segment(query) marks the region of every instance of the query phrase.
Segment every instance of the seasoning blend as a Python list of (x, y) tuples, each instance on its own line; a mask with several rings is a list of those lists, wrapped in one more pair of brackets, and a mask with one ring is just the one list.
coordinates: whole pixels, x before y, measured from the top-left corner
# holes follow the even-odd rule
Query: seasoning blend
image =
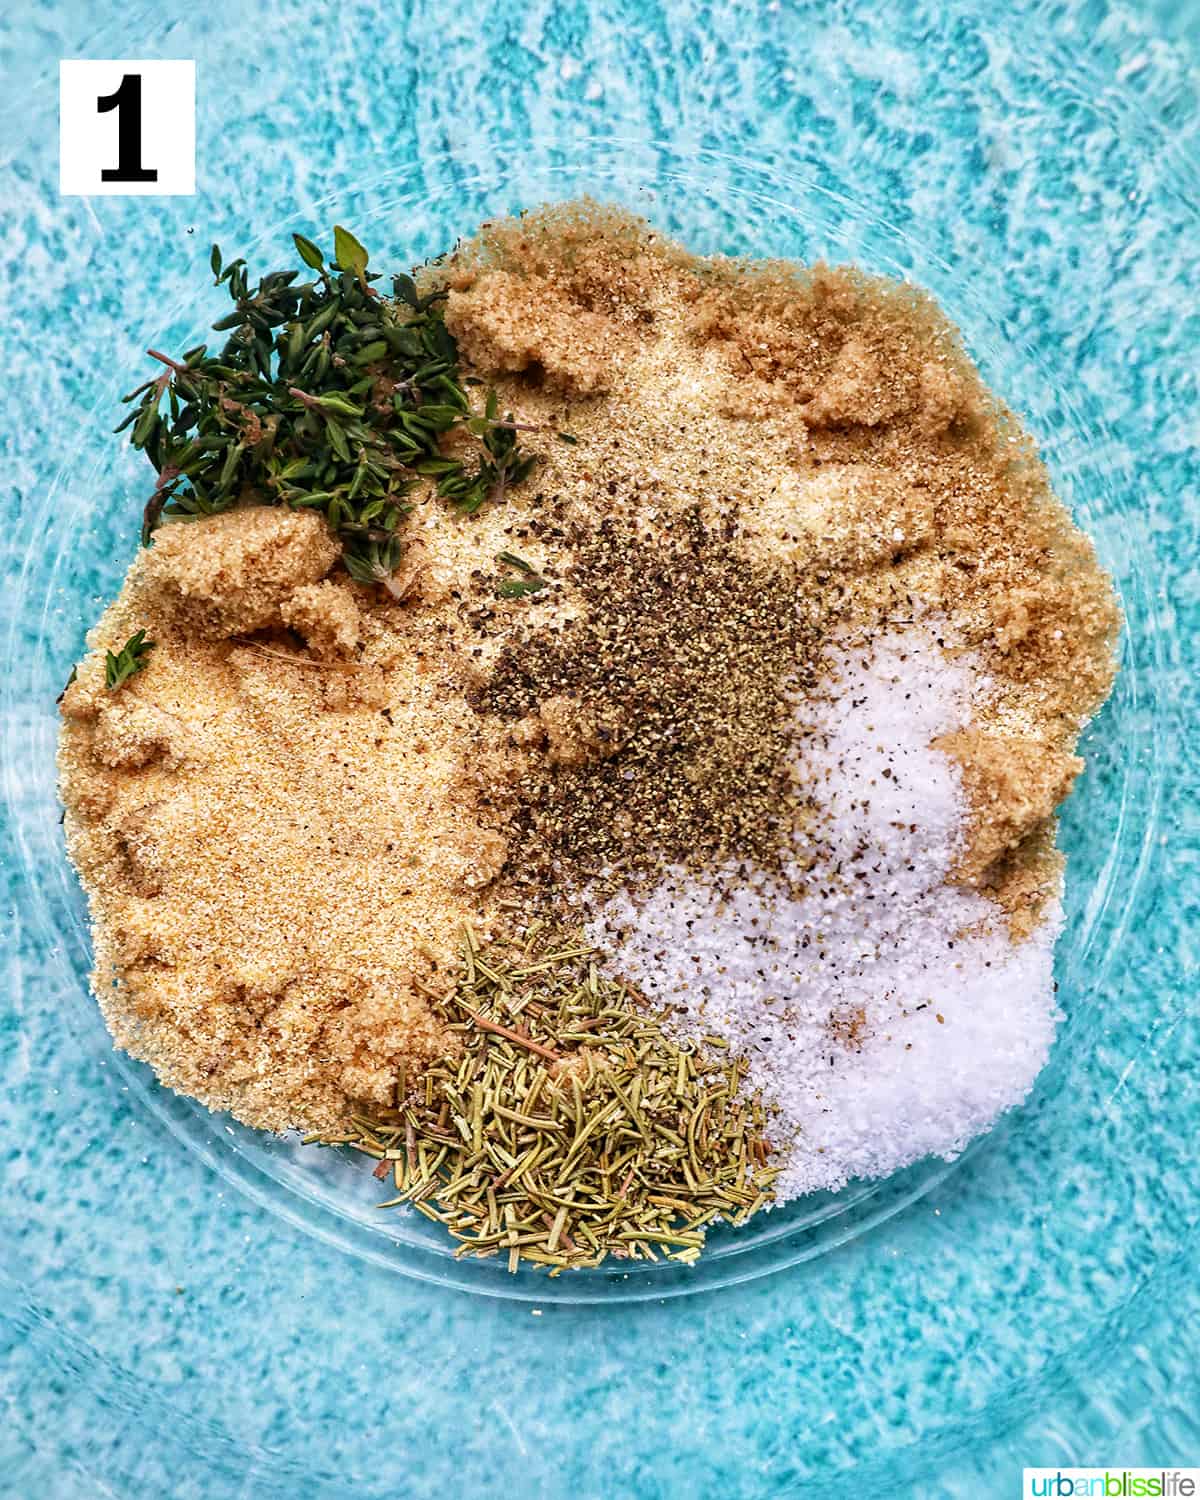
[(352, 1120), (354, 1131), (336, 1139), (378, 1159), (377, 1177), (393, 1173), (397, 1196), (379, 1206), (407, 1203), (448, 1226), (463, 1256), (506, 1253), (511, 1271), (523, 1260), (560, 1271), (600, 1264), (608, 1256), (695, 1262), (704, 1246), (704, 1227), (718, 1218), (741, 1224), (770, 1200), (777, 1169), (770, 1168), (762, 1103), (744, 1090), (745, 1065), (728, 1059), (722, 1038), (704, 1038), (699, 1046), (677, 1043), (622, 985), (599, 974), (588, 945), (554, 946), (533, 936), (509, 953), (481, 947), (469, 927), (464, 934), (461, 969), (453, 988), (430, 997), (446, 1015), (462, 1050), (398, 1086), (396, 1108)]
[(772, 1203), (958, 1150), (1029, 1091), (1055, 1034), (1052, 950), (1062, 923), (1054, 812), (1081, 768), (1074, 743), (1112, 684), (1117, 616), (1111, 588), (1014, 418), (983, 386), (949, 322), (923, 293), (849, 271), (697, 258), (624, 214), (576, 203), (496, 224), (381, 297), (364, 247), (339, 229), (333, 259), (297, 236), (309, 280), (273, 272), (252, 288), (243, 262), (212, 264), (233, 299), (222, 350), (193, 349), (132, 395), (131, 436), (156, 466), (142, 550), (64, 693), (60, 762), (69, 848), (92, 903), (98, 998), (118, 1044), (151, 1062), (164, 1082), (255, 1125), (355, 1147), (395, 1184), (386, 1206), (410, 1205), (445, 1224), (463, 1253), (561, 1271), (634, 1256), (694, 1261), (714, 1220), (742, 1221)]

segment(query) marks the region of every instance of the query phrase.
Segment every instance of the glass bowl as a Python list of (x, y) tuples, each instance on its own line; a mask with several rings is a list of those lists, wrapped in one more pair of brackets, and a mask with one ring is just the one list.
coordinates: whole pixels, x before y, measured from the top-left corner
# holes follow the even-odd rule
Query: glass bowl
[[(1067, 806), (1061, 838), (1069, 856), (1068, 918), (1056, 969), (1067, 1020), (1031, 1107), (1052, 1103), (1062, 1083), (1062, 1062), (1094, 1047), (1103, 1016), (1096, 1003), (1133, 914), (1157, 827), (1156, 655), (1164, 646), (1146, 578), (1147, 551), (1131, 524), (1136, 493), (1112, 458), (1105, 411), (1089, 394), (1086, 371), (1065, 369), (1061, 347), (1046, 347), (1042, 321), (1014, 330), (978, 279), (966, 279), (938, 251), (815, 180), (725, 154), (599, 142), (578, 162), (465, 174), (449, 159), (426, 161), (420, 171), (395, 170), (336, 202), (336, 213), (356, 226), (381, 264), (402, 266), (436, 253), (483, 220), (527, 206), (586, 193), (639, 211), (699, 251), (856, 263), (930, 288), (960, 327), (988, 382), (1024, 417), (1039, 437), (1059, 488), (1116, 578), (1127, 623), (1116, 692), (1083, 741), (1089, 769)], [(455, 1260), (449, 1236), (412, 1210), (377, 1212), (378, 1188), (360, 1158), (249, 1130), (159, 1086), (145, 1067), (117, 1053), (119, 1073), (147, 1110), (229, 1181), (294, 1224), (397, 1272), (496, 1296), (544, 1302), (663, 1298), (744, 1280), (822, 1253), (903, 1208), (941, 1182), (959, 1164), (928, 1160), (881, 1183), (854, 1183), (840, 1193), (814, 1195), (766, 1213), (741, 1229), (718, 1228), (696, 1267), (642, 1262), (550, 1277), (529, 1267), (511, 1275), (501, 1260)], [(108, 594), (132, 551), (144, 474), (129, 476), (129, 458), (105, 432), (118, 388), (137, 383), (131, 368), (100, 396), (89, 430), (97, 434), (87, 454), (73, 455), (49, 489), (34, 523), (40, 544), (19, 584), (18, 615), (41, 622), (32, 653), (24, 658), (30, 700), (51, 701), (78, 635), (79, 599)], [(35, 734), (7, 747), (10, 777), (39, 794), (21, 818), (29, 907), (42, 935), (62, 938), (56, 960), (68, 971), (80, 1018), (102, 1053), (107, 1043), (86, 988), (89, 944), (81, 892), (63, 856), (51, 786), (54, 719), (42, 714)], [(210, 296), (189, 302), (140, 335), (151, 346), (177, 350), (201, 340), (214, 304)], [(290, 225), (275, 228), (248, 252), (251, 263), (271, 262), (290, 238)]]

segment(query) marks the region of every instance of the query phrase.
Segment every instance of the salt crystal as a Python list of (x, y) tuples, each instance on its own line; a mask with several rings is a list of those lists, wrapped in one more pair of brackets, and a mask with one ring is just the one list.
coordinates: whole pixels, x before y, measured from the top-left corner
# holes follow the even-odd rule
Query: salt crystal
[[(680, 1008), (680, 1030), (721, 1034), (749, 1060), (749, 1084), (779, 1111), (769, 1130), (784, 1166), (776, 1187), (779, 1201), (892, 1172), (928, 1155), (950, 1158), (1026, 1095), (1046, 1059), (1058, 1018), (1052, 975), (1053, 946), (1063, 918), (1056, 903), (1029, 938), (1014, 944), (1001, 909), (981, 895), (945, 884), (963, 838), (966, 804), (956, 763), (930, 743), (940, 735), (965, 727), (990, 688), (972, 655), (947, 653), (945, 627), (930, 620), (890, 631), (865, 646), (841, 643), (829, 655), (831, 690), (797, 700), (797, 770), (817, 805), (815, 827), (797, 836), (797, 862), (787, 883), (763, 870), (726, 868), (700, 878), (673, 867), (649, 893), (620, 893), (597, 912), (588, 934), (651, 999)], [(799, 860), (816, 852), (816, 866), (806, 873)]]

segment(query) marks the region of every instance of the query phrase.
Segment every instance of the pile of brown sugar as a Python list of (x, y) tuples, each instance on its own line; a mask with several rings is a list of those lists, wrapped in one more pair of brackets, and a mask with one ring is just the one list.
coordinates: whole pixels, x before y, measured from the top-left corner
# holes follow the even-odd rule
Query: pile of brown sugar
[[(150, 1062), (166, 1084), (259, 1127), (334, 1129), (352, 1108), (388, 1103), (400, 1065), (419, 1064), (445, 1047), (424, 992), (450, 969), (463, 922), (485, 934), (601, 874), (668, 857), (764, 857), (763, 830), (803, 814), (803, 788), (788, 787), (780, 702), (817, 669), (831, 630), (878, 631), (919, 604), (945, 618), (986, 669), (992, 689), (974, 724), (941, 747), (959, 764), (972, 817), (957, 876), (1002, 903), (1019, 938), (1060, 883), (1052, 813), (1079, 769), (1074, 742), (1111, 685), (1118, 618), (1111, 587), (1015, 420), (983, 386), (953, 328), (924, 293), (849, 270), (696, 258), (627, 214), (571, 204), (493, 225), (422, 275), (447, 289), (446, 317), (466, 373), (494, 383), (538, 461), (532, 476), (474, 517), (457, 516), (430, 491), (416, 491), (399, 572), (390, 591), (351, 581), (319, 516), (251, 505), (201, 522), (168, 524), (135, 562), (64, 699), (60, 768), (69, 849), (92, 903), (97, 993), (117, 1043)], [(104, 686), (103, 656), (139, 628), (156, 642), (147, 667), (115, 693)], [(501, 554), (519, 557), (547, 586), (505, 598)]]

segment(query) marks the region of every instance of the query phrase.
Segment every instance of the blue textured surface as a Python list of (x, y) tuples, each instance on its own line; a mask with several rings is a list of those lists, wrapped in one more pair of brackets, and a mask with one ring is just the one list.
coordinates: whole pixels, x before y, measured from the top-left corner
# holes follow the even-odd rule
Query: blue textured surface
[[(0, 1246), (0, 1490), (17, 1498), (428, 1496), (444, 1493), (759, 1497), (848, 1471), (883, 1494), (1016, 1494), (1021, 1464), (1196, 1462), (1200, 1456), (1197, 938), (1200, 883), (1194, 728), (1197, 613), (1197, 82), (1178, 15), (1141, 19), (1104, 3), (1013, 5), (1004, 16), (952, 2), (741, 6), (342, 4), (333, 12), (287, 0), (168, 4), (105, 17), (80, 4), (0, 18), (6, 90), (0, 105), (5, 233), (0, 248), (5, 586), (6, 995), (0, 1038), (3, 1186)], [(586, 189), (634, 202), (702, 248), (848, 257), (917, 276), (943, 298), (996, 385), (1028, 416), (1059, 482), (1117, 575), (1130, 622), (1120, 693), (1088, 737), (1092, 765), (1067, 819), (1072, 923), (1059, 968), (1068, 1026), (1033, 1100), (915, 1204), (847, 1244), (764, 1280), (672, 1301), (573, 1307), (487, 1300), (407, 1280), (273, 1215), (229, 1184), (241, 1161), (190, 1122), (166, 1131), (138, 1074), (117, 1068), (81, 980), (83, 952), (60, 879), (52, 780), (53, 698), (83, 632), (126, 564), (146, 476), (108, 437), (114, 391), (135, 384), (150, 337), (186, 343), (211, 238), (233, 251), (344, 217), (387, 259), (427, 255), (487, 213)], [(199, 194), (194, 200), (58, 200), (55, 118), (59, 56), (197, 57)]]

